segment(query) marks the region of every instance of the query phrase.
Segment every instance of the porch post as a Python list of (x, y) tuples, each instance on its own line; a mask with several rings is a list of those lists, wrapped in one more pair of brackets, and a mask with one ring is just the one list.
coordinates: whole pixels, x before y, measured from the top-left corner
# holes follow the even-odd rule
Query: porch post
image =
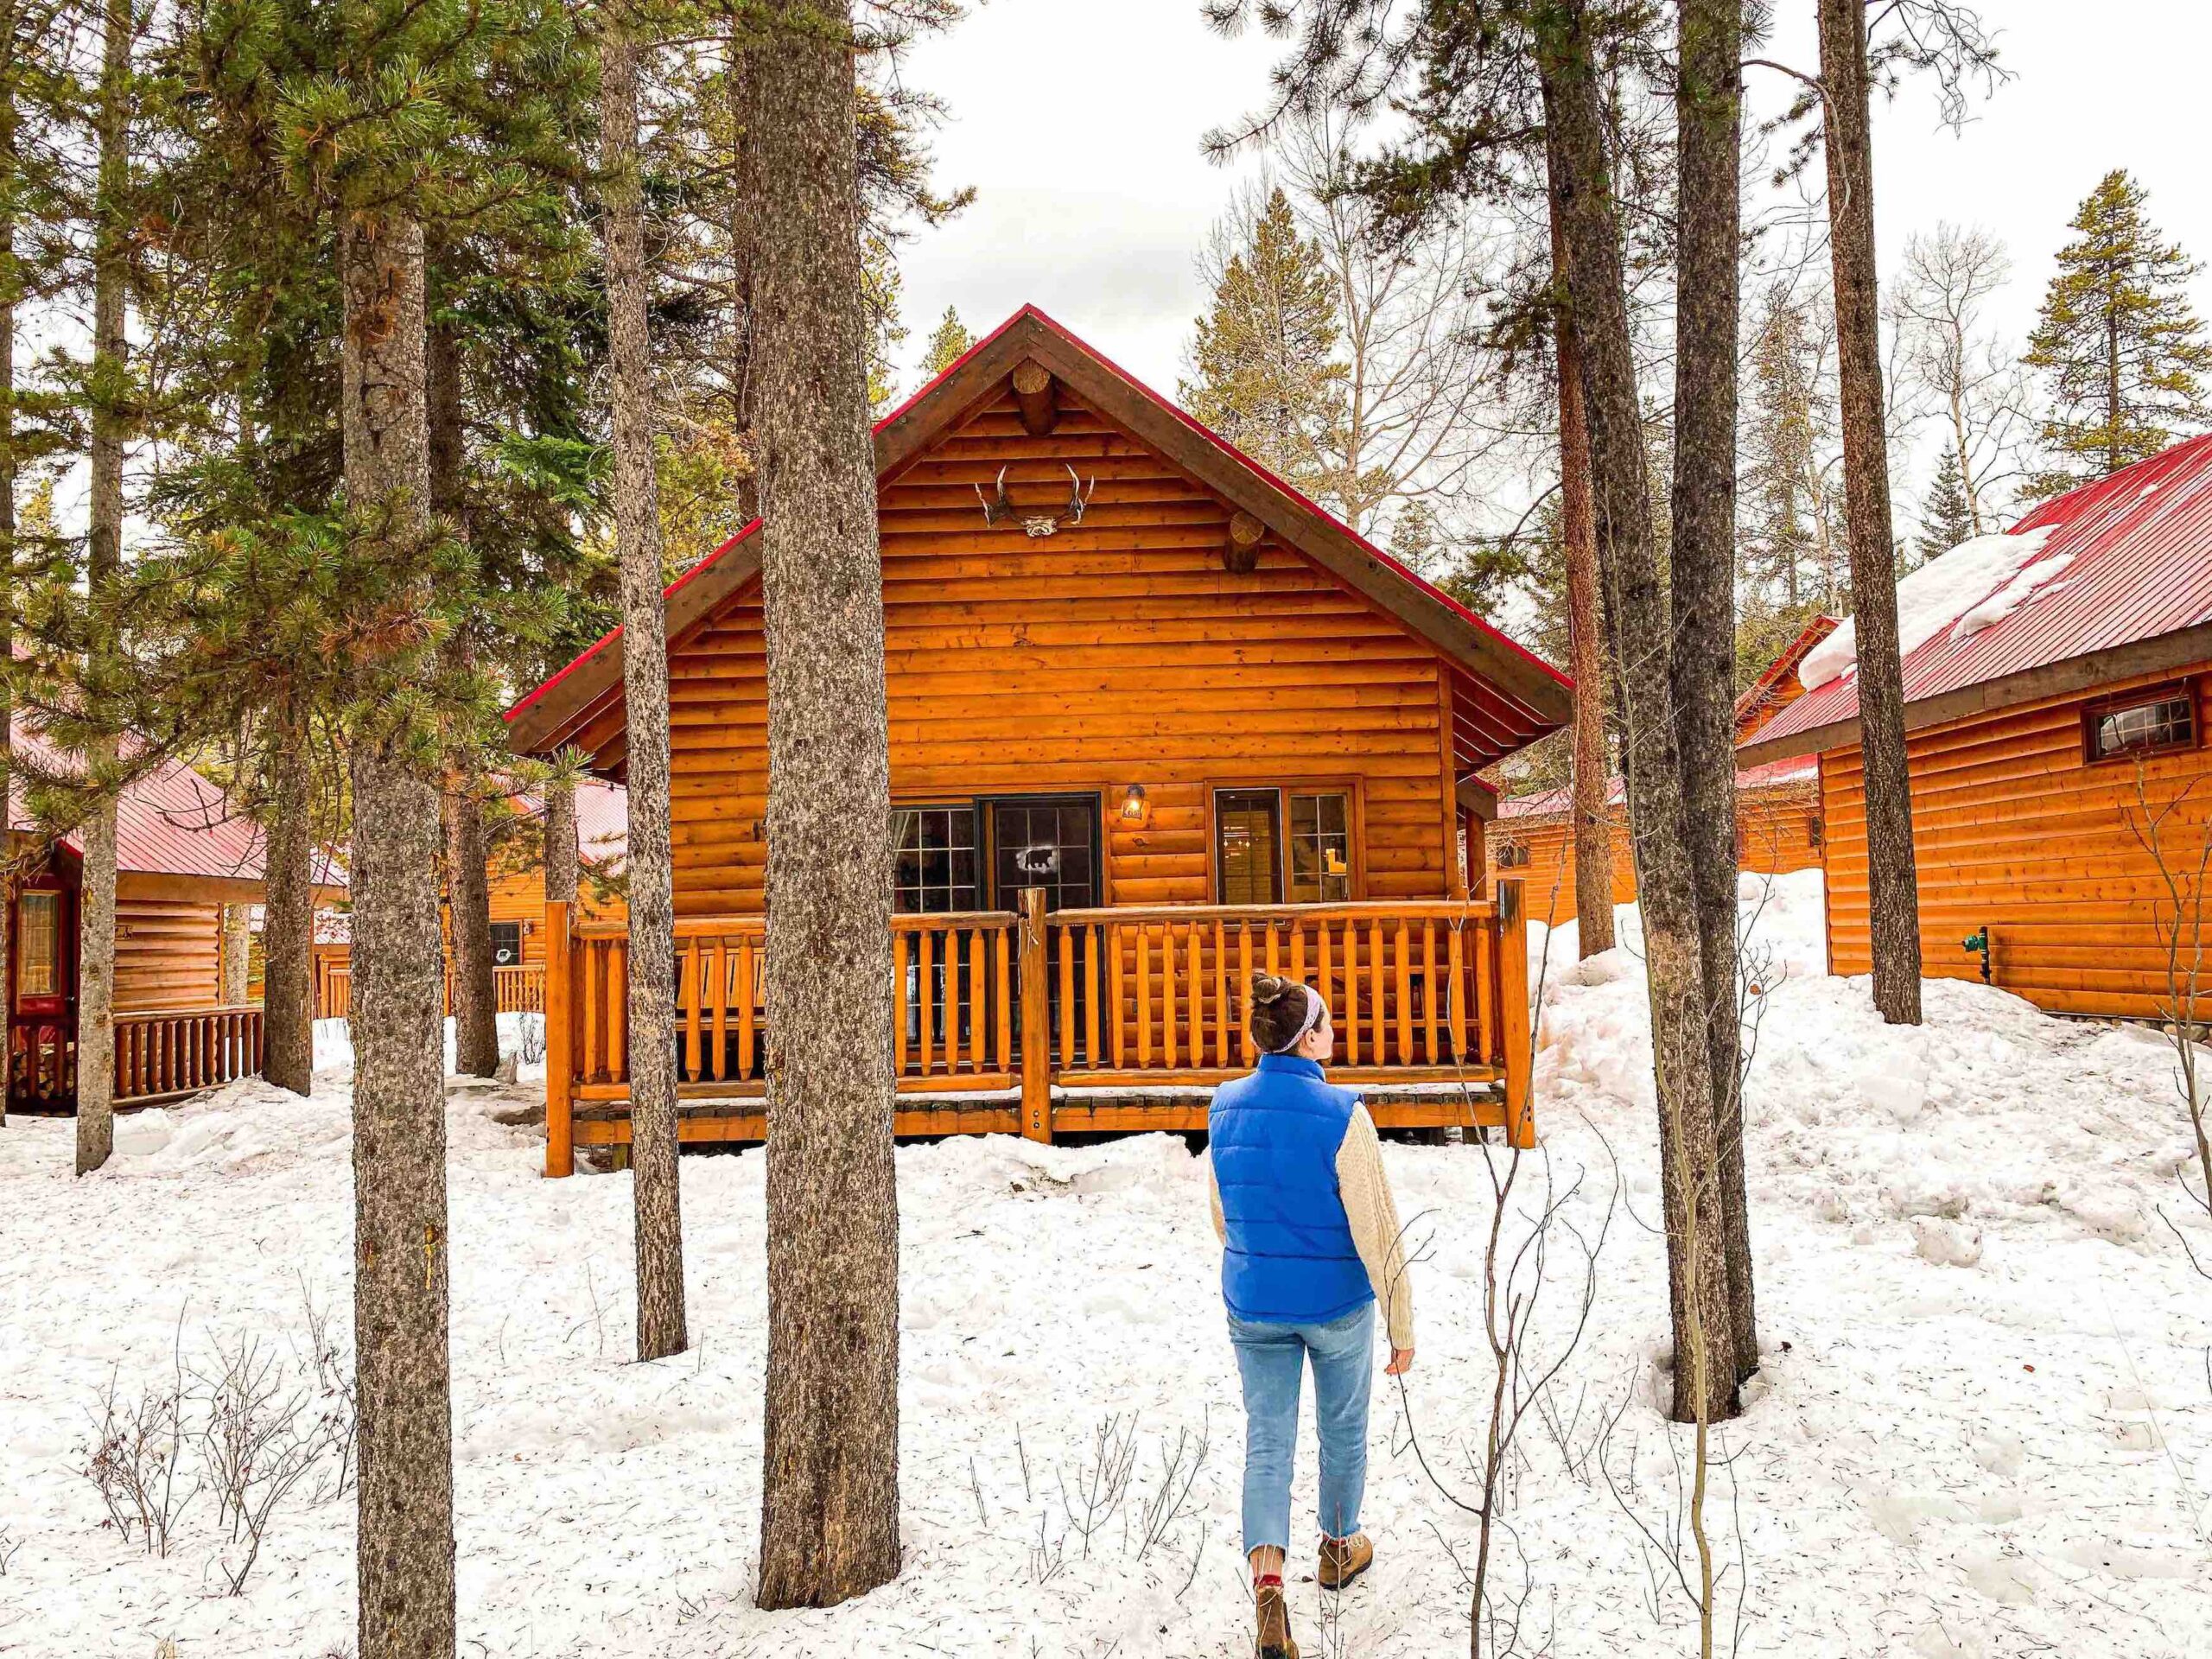
[(1503, 1045), (1506, 1122), (1511, 1145), (1531, 1149), (1535, 1144), (1530, 1106), (1532, 1051), (1527, 961), (1526, 916), (1522, 880), (1501, 880), (1497, 885), (1496, 907), (1499, 921), (1499, 1013)]
[(556, 900), (546, 904), (546, 957), (544, 976), (546, 1124), (546, 1173), (549, 1177), (569, 1177), (574, 1171), (572, 1106), (575, 1065), (572, 1051), (572, 987), (569, 903)]
[(1051, 1141), (1052, 1133), (1051, 1089), (1052, 1038), (1044, 890), (1033, 887), (1021, 890), (1020, 917), (1020, 994), (1021, 1007), (1021, 1116), (1024, 1136), (1039, 1141)]

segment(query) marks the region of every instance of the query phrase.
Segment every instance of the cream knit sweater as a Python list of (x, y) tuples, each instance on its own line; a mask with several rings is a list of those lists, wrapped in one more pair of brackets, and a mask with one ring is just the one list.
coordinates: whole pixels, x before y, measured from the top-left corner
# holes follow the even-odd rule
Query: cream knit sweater
[[(1356, 1246), (1384, 1318), (1392, 1348), (1403, 1351), (1414, 1347), (1412, 1294), (1409, 1272), (1395, 1203), (1382, 1166), (1376, 1129), (1364, 1105), (1355, 1103), (1336, 1161), (1338, 1189)], [(1225, 1223), (1211, 1161), (1208, 1160), (1208, 1186), (1214, 1230), (1225, 1244)]]

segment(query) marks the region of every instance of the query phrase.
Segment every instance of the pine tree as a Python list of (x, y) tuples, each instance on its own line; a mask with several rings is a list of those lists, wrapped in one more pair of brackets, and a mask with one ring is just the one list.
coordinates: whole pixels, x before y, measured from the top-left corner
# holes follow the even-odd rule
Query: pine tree
[(1916, 543), (1922, 562), (1937, 557), (1974, 537), (1974, 512), (1966, 493), (1955, 451), (1946, 446), (1920, 511), (1921, 528)]
[(1197, 320), (1189, 378), (1179, 385), (1180, 399), (1191, 413), (1269, 470), (1310, 493), (1320, 491), (1330, 474), (1332, 431), (1341, 419), (1345, 369), (1335, 358), (1342, 336), (1336, 294), (1319, 245), (1301, 237), (1288, 196), (1277, 188), (1221, 264), (1208, 314)]
[(2188, 284), (2202, 268), (2163, 237), (2145, 214), (2148, 194), (2123, 170), (2114, 169), (2085, 199), (2070, 225), (2077, 238), (2062, 249), (2024, 361), (2044, 372), (2052, 411), (2042, 431), (2052, 464), (2032, 480), (2031, 493), (2043, 499), (2104, 476), (2162, 450), (2179, 431), (2212, 423), (2206, 377), (2212, 377), (2212, 345), (2188, 301)]
[(956, 308), (949, 305), (944, 315), (926, 342), (922, 368), (925, 378), (931, 378), (941, 373), (970, 349), (974, 343), (973, 338), (959, 317)]
[(745, 67), (753, 122), (744, 151), (762, 498), (761, 594), (768, 664), (767, 931), (763, 999), (779, 1012), (767, 1062), (767, 1345), (758, 1601), (765, 1607), (832, 1605), (885, 1583), (899, 1571), (898, 1221), (893, 1125), (890, 817), (881, 579), (866, 394), (868, 319), (862, 259), (851, 12), (849, 0), (761, 0)]
[(649, 42), (636, 10), (620, 0), (601, 13), (600, 114), (602, 218), (609, 333), (615, 531), (623, 599), (623, 668), (630, 810), (628, 847), (631, 951), (627, 1014), (632, 1037), (631, 1089), (638, 1357), (648, 1361), (683, 1351), (687, 1344), (680, 1211), (672, 855), (671, 843), (669, 682), (653, 448), (654, 413), (643, 194), (638, 149), (639, 80)]

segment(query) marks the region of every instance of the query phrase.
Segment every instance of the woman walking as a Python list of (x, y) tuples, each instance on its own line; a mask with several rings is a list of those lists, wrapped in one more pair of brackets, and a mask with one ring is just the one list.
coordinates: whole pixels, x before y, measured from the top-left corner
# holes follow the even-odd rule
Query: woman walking
[(1374, 1547), (1360, 1529), (1376, 1305), (1382, 1304), (1392, 1355), (1386, 1372), (1402, 1376), (1413, 1363), (1412, 1300), (1394, 1201), (1382, 1168), (1375, 1126), (1353, 1090), (1328, 1084), (1322, 1068), (1334, 1050), (1329, 1012), (1322, 996), (1299, 982), (1261, 974), (1251, 983), (1249, 1030), (1262, 1054), (1256, 1071), (1217, 1089), (1209, 1115), (1213, 1221), (1224, 1245), (1222, 1286), (1248, 1414), (1242, 1528), (1252, 1574), (1261, 1659), (1297, 1659), (1283, 1587), (1299, 1402), (1304, 1369), (1313, 1370), (1319, 1457), (1319, 1584), (1333, 1591), (1350, 1584), (1373, 1563)]

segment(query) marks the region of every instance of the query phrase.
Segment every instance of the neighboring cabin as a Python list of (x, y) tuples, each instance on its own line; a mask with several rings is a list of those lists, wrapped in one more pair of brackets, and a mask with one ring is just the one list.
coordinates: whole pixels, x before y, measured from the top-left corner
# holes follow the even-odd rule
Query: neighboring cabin
[[(168, 760), (130, 783), (118, 798), (115, 1010), (118, 1021), (118, 1098), (167, 1094), (187, 1077), (201, 1076), (165, 1049), (188, 1025), (194, 1045), (220, 1030), (229, 1048), (258, 1031), (258, 1014), (223, 997), (223, 919), (226, 906), (254, 905), (263, 894), (262, 839), (257, 826), (234, 810), (218, 786), (181, 761)], [(17, 790), (10, 799), (10, 850), (16, 865), (9, 925), (8, 1005), (10, 1105), (73, 1105), (79, 977), (82, 843), (75, 832), (48, 842), (39, 835)], [(18, 721), (13, 745), (58, 770), (58, 759), (43, 740)], [(139, 1019), (156, 1013), (193, 1014), (190, 1020)], [(130, 1045), (150, 1043), (154, 1052), (140, 1058)], [(334, 887), (343, 877), (325, 873), (324, 884)], [(214, 1064), (194, 1050), (193, 1065)]]
[[(518, 794), (509, 798), (509, 815), (486, 861), (496, 995), (499, 1011), (543, 1011), (546, 911), (543, 850), (543, 801), (536, 794)], [(620, 785), (587, 778), (577, 783), (575, 811), (580, 857), (579, 910), (587, 920), (619, 923), (625, 919), (623, 865), (626, 850), (626, 791)], [(315, 963), (315, 1007), (318, 1018), (346, 1018), (350, 1011), (350, 918), (340, 913), (319, 916)]]
[[(1745, 766), (1737, 776), (1737, 850), (1740, 869), (1777, 875), (1821, 864), (1823, 834), (1815, 765), (1808, 757)], [(1571, 790), (1556, 788), (1502, 799), (1491, 837), (1491, 873), (1522, 880), (1532, 914), (1550, 923), (1573, 919), (1576, 906)], [(1808, 653), (1838, 626), (1836, 620), (1821, 615), (1810, 622), (1735, 703), (1734, 730), (1738, 744), (1760, 729), (1803, 693), (1797, 670)], [(1611, 779), (1607, 804), (1612, 845), (1613, 903), (1631, 903), (1637, 896), (1633, 851), (1628, 837), (1624, 781)]]
[[(1368, 1061), (1437, 1077), (1455, 1062), (1442, 1027), (1478, 1014), (1467, 980), (1452, 995), (1449, 927), (1421, 908), (1478, 891), (1490, 791), (1473, 774), (1561, 723), (1568, 704), (1564, 678), (1351, 532), (1033, 309), (1024, 309), (876, 428), (898, 911), (903, 1088), (1007, 1092), (1016, 1061), (1046, 1058), (1020, 1037), (1026, 1020), (1051, 1020), (1054, 1090), (1210, 1078), (1240, 1050), (1242, 947), (1329, 986), (1344, 1010), (1346, 928), (1355, 920)], [(676, 901), (688, 954), (686, 1075), (696, 1093), (759, 1103), (752, 955), (763, 901), (766, 690), (754, 531), (749, 528), (668, 590)], [(509, 716), (518, 751), (581, 747), (601, 777), (623, 777), (622, 639), (616, 632), (518, 705)], [(624, 1095), (618, 1011), (594, 978), (575, 1020), (580, 1097)], [(1020, 1015), (1009, 933), (1025, 901), (1096, 924), (1054, 924), (1050, 1007)], [(1039, 1128), (1004, 1100), (947, 1127)], [(698, 1136), (757, 1133), (734, 1106)], [(611, 946), (587, 927), (576, 935), (591, 976)], [(1375, 962), (1370, 934), (1396, 955)]]
[[(2183, 885), (2179, 918), (2185, 937), (2200, 921), (2204, 896), (2199, 863), (2212, 825), (2212, 770), (2203, 741), (2212, 653), (2212, 435), (2195, 439), (2037, 508), (2004, 537), (1981, 537), (1907, 576), (1898, 590), (1924, 973), (1935, 976), (1978, 976), (1982, 957), (1961, 942), (1986, 930), (1993, 981), (2054, 1011), (2152, 1016), (2168, 1006), (2167, 949), (2177, 912), (2143, 834), (2161, 814), (2168, 864)], [(1805, 661), (1806, 691), (1738, 749), (1745, 762), (1764, 765), (1816, 757), (1827, 846), (1827, 945), (1832, 972), (1869, 972), (1866, 835), (1856, 683), (1843, 634)]]

